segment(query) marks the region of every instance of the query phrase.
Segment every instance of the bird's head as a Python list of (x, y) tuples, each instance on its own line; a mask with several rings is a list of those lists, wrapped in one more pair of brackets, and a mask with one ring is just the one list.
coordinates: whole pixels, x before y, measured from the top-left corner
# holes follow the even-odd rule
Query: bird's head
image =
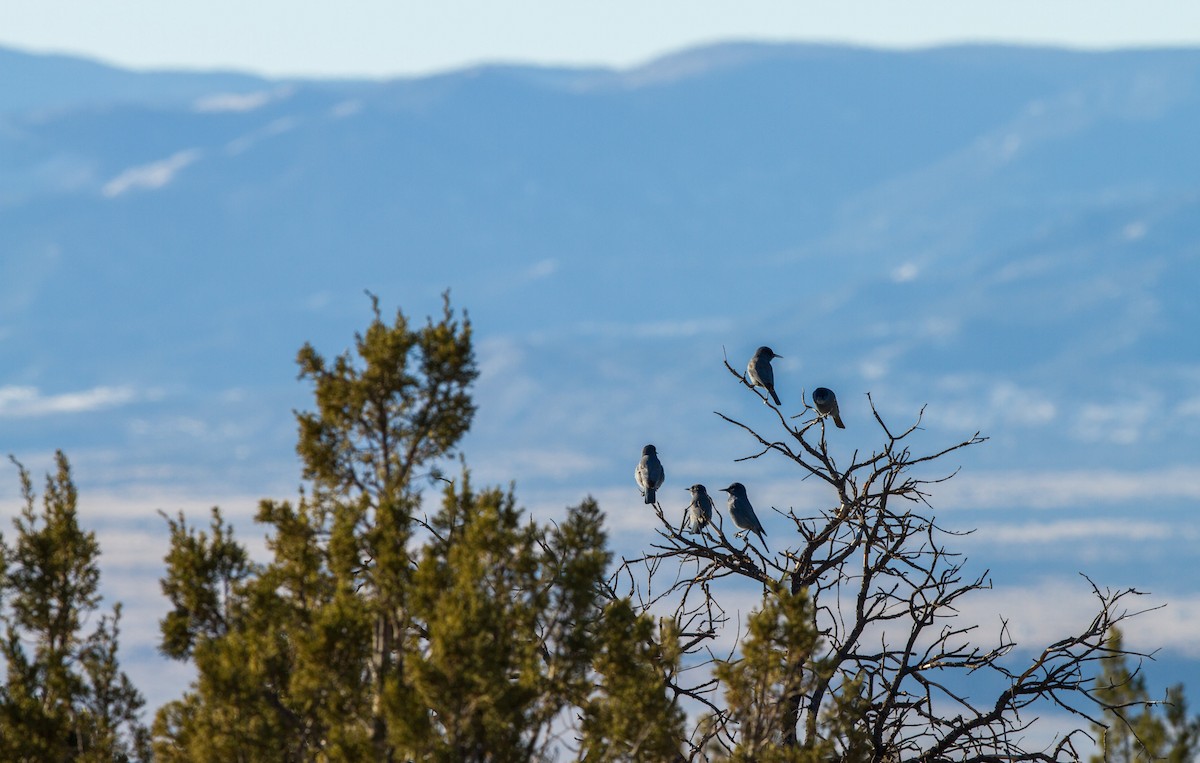
[(644, 455), (656, 455), (656, 450), (655, 446), (651, 444), (648, 444), (643, 448), (642, 453)]
[(756, 356), (764, 357), (770, 359), (783, 356), (776, 354), (769, 346), (760, 346), (756, 352)]

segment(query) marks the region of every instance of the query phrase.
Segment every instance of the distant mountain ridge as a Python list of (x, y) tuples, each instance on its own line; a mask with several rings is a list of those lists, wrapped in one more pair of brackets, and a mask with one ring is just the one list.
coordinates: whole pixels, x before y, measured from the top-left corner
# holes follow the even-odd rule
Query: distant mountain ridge
[[(24, 374), (34, 381), (89, 364), (90, 349), (112, 340), (172, 347), (171, 335), (219, 333), (233, 302), (277, 310), (276, 300), (312, 290), (348, 294), (381, 284), (424, 295), (452, 285), (493, 318), (493, 330), (528, 332), (568, 307), (583, 321), (687, 320), (713, 309), (741, 320), (788, 325), (788, 279), (833, 285), (812, 291), (827, 319), (846, 327), (855, 358), (877, 353), (877, 342), (855, 326), (887, 317), (849, 315), (843, 294), (882, 289), (867, 307), (954, 315), (955, 331), (930, 338), (914, 328), (900, 344), (940, 365), (952, 349), (976, 364), (1005, 363), (1005, 355), (978, 351), (970, 331), (991, 331), (1035, 373), (1089, 321), (1107, 338), (1132, 325), (1115, 303), (1096, 302), (1084, 325), (1027, 336), (986, 297), (964, 304), (954, 290), (1027, 288), (1016, 273), (1057, 272), (1056, 282), (1032, 281), (1034, 291), (1085, 281), (1098, 261), (1127, 289), (1141, 280), (1174, 315), (1190, 319), (1200, 153), (1187, 148), (1200, 120), (1200, 51), (1077, 52), (997, 47), (964, 47), (902, 52), (781, 44), (729, 44), (677, 54), (629, 71), (483, 67), (431, 77), (380, 82), (276, 82), (238, 75), (131, 73), (72, 59), (3, 53), (0, 76), (41, 94), (38, 106), (14, 112), (11, 92), (0, 132), (0, 239), (11, 274), (4, 317), (18, 358), (46, 345), (46, 307), (62, 321), (80, 306), (108, 319), (57, 332), (61, 357)], [(1190, 344), (1182, 323), (1161, 324), (1137, 352), (1152, 357)], [(259, 341), (291, 346), (298, 339), (288, 321), (260, 326)], [(52, 283), (42, 309), (15, 309), (15, 295)], [(246, 368), (262, 350), (238, 342), (229, 348)], [(170, 376), (189, 362), (166, 351), (159, 372)], [(653, 305), (628, 285), (630, 272), (653, 287)], [(707, 284), (721, 284), (726, 295), (697, 303)], [(1154, 263), (1128, 275), (1121, 266), (1130, 256)], [(757, 271), (775, 287), (754, 299)], [(1036, 310), (1055, 312), (1052, 291)]]
[(213, 91), (245, 92), (269, 86), (268, 81), (255, 76), (231, 72), (135, 72), (72, 56), (52, 54), (33, 54), (0, 47), (0, 82), (7, 83), (0, 91), (0, 114), (92, 107), (122, 103), (184, 103)]
[[(1057, 585), (1082, 569), (1180, 601), (1176, 653), (1200, 606), (1196, 490), (1200, 475), (1200, 150), (1200, 49), (1094, 52), (978, 46), (892, 51), (813, 45), (739, 43), (700, 48), (623, 71), (499, 66), (387, 81), (279, 81), (228, 73), (133, 73), (74, 59), (0, 51), (0, 98), (0, 422), (7, 450), (27, 458), (62, 446), (74, 460), (84, 494), (185, 496), (200, 502), (292, 492), (297, 481), (292, 410), (309, 405), (307, 388), (295, 381), (294, 352), (306, 340), (328, 355), (342, 351), (369, 317), (365, 288), (418, 319), (438, 309), (445, 288), (475, 321), (481, 367), (478, 418), (464, 449), (480, 481), (516, 484), (520, 500), (545, 513), (594, 493), (611, 518), (619, 545), (646, 542), (631, 471), (643, 444), (656, 443), (667, 472), (666, 496), (693, 482), (744, 481), (765, 506), (816, 510), (824, 496), (780, 464), (735, 462), (751, 445), (711, 414), (715, 409), (762, 425), (762, 412), (720, 365), (741, 366), (760, 343), (778, 351), (777, 384), (786, 409), (800, 413), (802, 393), (819, 385), (836, 389), (848, 429), (836, 435), (848, 453), (876, 445), (866, 391), (891, 421), (909, 423), (927, 403), (922, 436), (941, 444), (980, 430), (992, 440), (963, 457), (963, 472), (930, 499), (955, 527), (987, 526), (996, 540), (969, 546), (974, 559), (1014, 586)], [(114, 513), (98, 521), (119, 532), (156, 525), (157, 517)], [(162, 551), (147, 546), (128, 573), (153, 581)]]

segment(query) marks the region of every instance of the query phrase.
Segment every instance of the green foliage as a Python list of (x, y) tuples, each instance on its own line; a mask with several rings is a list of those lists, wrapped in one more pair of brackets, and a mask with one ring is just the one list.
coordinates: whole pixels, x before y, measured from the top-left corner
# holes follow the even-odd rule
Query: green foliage
[(1172, 763), (1191, 763), (1200, 753), (1200, 715), (1190, 717), (1182, 683), (1167, 689), (1165, 700), (1158, 702), (1153, 701), (1146, 686), (1145, 677), (1136, 669), (1130, 669), (1129, 655), (1123, 648), (1123, 636), (1117, 628), (1111, 628), (1107, 640), (1108, 655), (1102, 659), (1103, 671), (1096, 681), (1095, 693), (1108, 707), (1104, 714), (1105, 725), (1093, 728), (1100, 738), (1100, 754), (1091, 757), (1092, 763), (1127, 763), (1162, 760)]
[(313, 382), (316, 410), (298, 413), (300, 454), (310, 489), (295, 502), (262, 501), (257, 519), (268, 527), (269, 562), (254, 566), (216, 510), (206, 532), (170, 518), (171, 542), (163, 588), (173, 607), (162, 622), (163, 652), (196, 665), (197, 679), (185, 696), (159, 710), (154, 729), (156, 756), (163, 761), (358, 761), (362, 760), (525, 761), (547, 756), (576, 716), (584, 716), (586, 745), (606, 745), (597, 760), (656, 760), (680, 746), (682, 715), (668, 698), (663, 670), (678, 659), (667, 635), (656, 645), (650, 621), (611, 601), (604, 582), (610, 560), (601, 511), (591, 499), (570, 510), (561, 525), (544, 527), (526, 520), (511, 491), (473, 490), (467, 472), (445, 489), (441, 509), (431, 519), (421, 516), (420, 476), (434, 474), (465, 432), (475, 412), (468, 390), (476, 375), (469, 322), (456, 320), (446, 300), (440, 321), (414, 328), (401, 312), (387, 325), (374, 302), (374, 319), (349, 352), (329, 362), (307, 345), (299, 352), (300, 377)]
[(475, 412), (468, 389), (478, 374), (474, 361), (469, 320), (455, 321), (447, 295), (444, 299), (442, 320), (435, 324), (431, 318), (423, 328), (411, 329), (407, 318), (399, 310), (391, 327), (383, 322), (377, 299), (373, 298), (374, 319), (364, 334), (356, 335), (355, 356), (347, 352), (329, 363), (307, 343), (297, 355), (301, 378), (313, 381), (317, 411), (297, 413), (300, 431), (297, 449), (305, 465), (304, 476), (321, 489), (341, 497), (374, 499), (376, 507), (410, 493), (414, 471), (449, 452), (468, 429)]
[[(361, 695), (363, 666), (368, 656), (370, 625), (362, 600), (347, 589), (337, 587), (316, 543), (318, 529), (308, 503), (303, 499), (296, 505), (263, 501), (258, 516), (276, 528), (267, 545), (275, 554), (273, 563), (255, 568), (218, 511), (214, 511), (208, 533), (189, 527), (183, 519), (171, 520), (172, 541), (163, 586), (175, 608), (162, 621), (164, 652), (194, 662), (199, 676), (191, 692), (159, 710), (154, 729), (156, 758), (166, 761), (311, 760), (315, 749), (323, 748), (327, 760), (359, 760), (367, 748), (367, 734), (360, 719), (368, 711)], [(181, 634), (188, 634), (189, 649), (169, 649)]]
[(209, 533), (190, 531), (182, 514), (176, 519), (167, 517), (170, 533), (170, 551), (166, 557), (167, 573), (161, 583), (162, 591), (173, 607), (162, 624), (162, 650), (166, 655), (177, 659), (189, 656), (198, 639), (226, 633), (231, 614), (228, 610), (233, 587), (246, 578), (251, 569), (246, 551), (233, 540), (232, 529), (223, 522), (219, 509), (213, 507)]
[(120, 605), (116, 605), (111, 616), (102, 615), (90, 635), (82, 628), (99, 607), (99, 549), (94, 533), (82, 530), (77, 521), (77, 494), (64, 453), (56, 453), (56, 473), (47, 477), (41, 511), (37, 507), (29, 473), (18, 463), (24, 506), (14, 521), (16, 536), (12, 547), (0, 541), (0, 620), (5, 628), (1, 648), (7, 676), (0, 690), (0, 761), (123, 761), (148, 759), (148, 734), (138, 717), (144, 701), (117, 663)]
[(609, 560), (601, 527), (602, 517), (592, 500), (570, 510), (562, 528), (545, 529), (523, 521), (512, 494), (493, 490), (474, 493), (465, 474), (459, 489), (447, 488), (442, 510), (432, 521), (433, 537), (424, 548), (413, 578), (409, 599), (412, 617), (418, 625), (399, 652), (404, 671), (393, 686), (393, 742), (401, 757), (431, 760), (530, 760), (544, 744), (552, 723), (570, 703), (580, 701), (589, 692), (588, 671), (599, 643), (593, 631), (603, 602), (600, 586)]
[(599, 679), (598, 690), (583, 705), (582, 738), (584, 759), (590, 761), (669, 761), (679, 756), (680, 742), (686, 735), (684, 729), (685, 715), (668, 693), (668, 681), (679, 669), (678, 635), (671, 620), (662, 621), (656, 638), (654, 621), (646, 614), (637, 614), (627, 600), (617, 599), (607, 606), (598, 625), (598, 649), (593, 664)]
[[(736, 724), (737, 734), (724, 745), (732, 761), (759, 761), (785, 763), (828, 760), (834, 750), (831, 740), (814, 735), (803, 745), (795, 745), (793, 736), (798, 709), (796, 704), (815, 682), (809, 671), (822, 669), (815, 659), (821, 641), (813, 622), (812, 604), (805, 590), (794, 593), (776, 585), (764, 598), (761, 607), (750, 616), (739, 659), (716, 662), (715, 673), (725, 692), (728, 714)], [(720, 757), (720, 737), (715, 737), (714, 754)]]

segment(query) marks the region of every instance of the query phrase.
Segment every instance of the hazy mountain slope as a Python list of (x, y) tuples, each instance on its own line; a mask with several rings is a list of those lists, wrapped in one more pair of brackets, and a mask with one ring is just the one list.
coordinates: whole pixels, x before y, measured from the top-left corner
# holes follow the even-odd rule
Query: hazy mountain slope
[[(759, 343), (775, 347), (784, 407), (799, 412), (801, 392), (823, 383), (838, 390), (849, 429), (836, 435), (845, 455), (877, 443), (863, 393), (870, 391), (888, 419), (908, 423), (926, 403), (924, 442), (940, 446), (981, 429), (992, 441), (959, 459), (964, 471), (933, 497), (953, 526), (987, 528), (991, 541), (963, 540), (974, 559), (1034, 598), (1083, 569), (1175, 600), (1179, 619), (1158, 627), (1180, 655), (1198, 611), (1200, 368), (1200, 151), (1200, 50), (1091, 53), (972, 46), (903, 53), (816, 46), (732, 45), (690, 51), (629, 71), (484, 68), (395, 82), (273, 82), (227, 75), (130, 74), (80, 61), (0, 54), (0, 77), (17, 71), (28, 88), (0, 97), (0, 414), (8, 449), (29, 458), (62, 446), (75, 460), (84, 486), (138, 507), (105, 515), (113, 533), (162, 530), (148, 506), (240, 500), (231, 510), (249, 515), (253, 498), (295, 488), (292, 409), (308, 404), (291, 360), (304, 340), (338, 353), (370, 316), (363, 288), (417, 316), (436, 311), (445, 287), (476, 322), (482, 370), (479, 417), (465, 448), (479, 480), (517, 483), (522, 500), (545, 512), (593, 492), (609, 512), (620, 543), (635, 547), (649, 534), (630, 479), (640, 446), (655, 441), (668, 469), (664, 495), (693, 482), (746, 481), (767, 506), (819, 508), (826, 497), (779, 464), (733, 464), (751, 445), (710, 413), (717, 409), (765, 425), (765, 414), (720, 367), (724, 351), (738, 370)], [(158, 553), (147, 543), (128, 567), (153, 582)]]
[(238, 73), (133, 72), (66, 55), (32, 54), (0, 48), (0, 80), (7, 84), (0, 93), (0, 114), (110, 106), (117, 103), (185, 103), (196, 97), (221, 92), (235, 93), (252, 92), (266, 86), (264, 79)]
[[(492, 333), (570, 335), (582, 326), (709, 320), (743, 333), (794, 336), (845, 379), (883, 384), (950, 374), (1003, 374), (1048, 386), (1053, 394), (1119, 395), (1111, 374), (1086, 373), (1089, 362), (1171, 378), (1181, 350), (1193, 349), (1198, 156), (1185, 142), (1200, 113), (1196, 84), (1200, 58), (1190, 51), (1107, 54), (970, 48), (898, 53), (830, 48), (740, 45), (686, 53), (625, 73), (484, 69), (386, 84), (264, 85), (259, 100), (208, 109), (212, 94), (162, 96), (153, 77), (139, 91), (117, 71), (110, 104), (9, 117), (3, 139), (9, 166), (0, 232), (8, 272), (4, 316), (13, 356), (39, 359), (13, 367), (14, 379), (38, 384), (73, 373), (99, 377), (114, 368), (110, 346), (122, 356), (121, 369), (161, 382), (213, 386), (280, 381), (281, 366), (256, 363), (266, 347), (284, 357), (313, 332), (294, 319), (313, 299), (351, 309), (364, 286), (405, 305), (452, 285)], [(625, 344), (634, 368), (649, 369), (654, 355)], [(838, 328), (814, 336), (815, 321)]]

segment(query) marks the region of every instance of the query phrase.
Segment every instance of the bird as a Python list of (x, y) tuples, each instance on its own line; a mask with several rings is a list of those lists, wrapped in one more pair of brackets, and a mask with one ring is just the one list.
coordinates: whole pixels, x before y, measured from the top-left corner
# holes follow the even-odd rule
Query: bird
[(776, 354), (770, 347), (761, 346), (756, 351), (747, 366), (747, 374), (752, 385), (765, 388), (770, 394), (776, 405), (780, 406), (781, 402), (775, 391), (773, 370), (771, 364), (771, 359), (782, 356)]
[(831, 416), (835, 425), (839, 428), (846, 428), (841, 419), (836, 396), (832, 390), (824, 387), (818, 387), (812, 391), (812, 398), (814, 407), (820, 416)]
[(697, 533), (711, 521), (714, 506), (712, 498), (708, 494), (704, 484), (695, 484), (685, 489), (691, 493), (692, 499), (686, 511), (685, 522), (690, 532)]
[(645, 503), (652, 505), (656, 500), (656, 491), (663, 483), (665, 475), (662, 465), (658, 458), (655, 446), (649, 443), (642, 449), (642, 456), (635, 470), (635, 478), (638, 485), (645, 497)]
[(729, 487), (720, 489), (728, 494), (728, 510), (735, 525), (745, 531), (751, 531), (757, 534), (766, 546), (765, 535), (764, 531), (747, 496), (746, 488), (739, 482), (734, 482)]

